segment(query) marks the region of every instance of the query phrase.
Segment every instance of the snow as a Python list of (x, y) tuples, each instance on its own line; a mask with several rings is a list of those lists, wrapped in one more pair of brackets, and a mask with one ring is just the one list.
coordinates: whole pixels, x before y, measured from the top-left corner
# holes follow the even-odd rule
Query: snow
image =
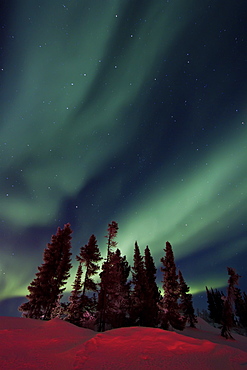
[(233, 333), (235, 340), (227, 340), (221, 337), (218, 329), (214, 328), (199, 318), (196, 329), (186, 328), (183, 332), (171, 331), (166, 331), (159, 329), (140, 327), (121, 328), (107, 331), (103, 333), (98, 333), (88, 329), (80, 328), (59, 319), (54, 319), (50, 321), (41, 321), (29, 319), (12, 317), (0, 317), (0, 366), (1, 370), (40, 369), (66, 370), (75, 369), (103, 369), (180, 369), (200, 370), (213, 369), (247, 369), (247, 338)]

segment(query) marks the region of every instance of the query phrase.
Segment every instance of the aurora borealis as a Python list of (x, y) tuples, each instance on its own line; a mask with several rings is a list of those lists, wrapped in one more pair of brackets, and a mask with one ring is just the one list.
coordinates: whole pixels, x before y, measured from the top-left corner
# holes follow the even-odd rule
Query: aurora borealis
[(247, 107), (247, 80), (246, 5), (242, 2), (223, 1), (145, 0), (100, 0), (6, 1), (1, 14), (0, 169), (1, 173), (0, 190), (1, 203), (0, 300), (22, 296), (28, 293), (26, 289), (42, 261), (43, 250), (58, 227), (69, 222), (74, 232), (72, 242), (74, 257), (94, 232), (104, 257), (107, 224), (113, 220), (119, 223), (118, 246), (131, 265), (134, 245), (136, 239), (142, 251), (148, 244), (158, 269), (166, 240), (172, 244), (176, 261), (192, 291), (196, 293), (204, 291), (206, 285), (220, 288), (227, 284), (227, 266), (234, 267), (241, 276), (240, 287), (247, 291), (246, 261), (247, 255), (246, 208), (247, 188)]

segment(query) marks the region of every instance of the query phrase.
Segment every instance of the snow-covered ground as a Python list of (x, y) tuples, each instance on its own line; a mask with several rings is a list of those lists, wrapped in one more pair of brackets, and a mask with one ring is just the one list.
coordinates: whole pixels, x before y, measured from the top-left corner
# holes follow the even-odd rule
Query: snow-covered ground
[(247, 369), (247, 338), (234, 333), (235, 340), (227, 340), (221, 337), (218, 329), (212, 327), (200, 318), (198, 320), (197, 329), (187, 328), (182, 332), (166, 331), (159, 329), (139, 327), (121, 328), (99, 333), (86, 329), (80, 328), (66, 322), (56, 319), (47, 322), (13, 317), (0, 317), (0, 370), (41, 369), (65, 370), (74, 369), (118, 369), (177, 369), (181, 370), (188, 369), (193, 370), (218, 369)]

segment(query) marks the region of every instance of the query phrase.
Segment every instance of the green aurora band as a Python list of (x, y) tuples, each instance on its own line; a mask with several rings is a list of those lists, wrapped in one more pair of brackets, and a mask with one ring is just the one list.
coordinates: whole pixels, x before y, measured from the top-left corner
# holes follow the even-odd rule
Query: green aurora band
[[(2, 155), (1, 160), (1, 218), (9, 234), (13, 233), (13, 238), (8, 237), (2, 242), (0, 267), (1, 285), (0, 299), (25, 295), (27, 287), (41, 263), (42, 252), (51, 235), (51, 227), (63, 226), (62, 222), (72, 222), (61, 215), (65, 202), (77, 199), (77, 224), (85, 226), (85, 203), (80, 194), (103, 173), (112, 169), (110, 181), (105, 181), (94, 190), (95, 204), (100, 203), (103, 211), (108, 208), (109, 199), (119, 205), (110, 216), (119, 223), (118, 246), (132, 264), (133, 247), (136, 240), (142, 248), (149, 246), (158, 266), (167, 239), (174, 247), (175, 258), (179, 261), (203, 252), (197, 271), (200, 276), (190, 276), (188, 282), (193, 293), (203, 292), (206, 284), (217, 288), (224, 286), (227, 280), (226, 271), (213, 270), (208, 277), (206, 266), (212, 266), (212, 261), (228, 261), (246, 251), (247, 236), (240, 220), (245, 218), (247, 195), (246, 146), (247, 136), (243, 118), (229, 117), (219, 111), (215, 117), (226, 122), (219, 139), (211, 130), (208, 137), (210, 145), (202, 150), (198, 143), (183, 146), (181, 157), (169, 162), (164, 155), (132, 197), (123, 199), (122, 194), (129, 184), (133, 185), (137, 168), (145, 172), (152, 145), (156, 145), (155, 136), (146, 139), (144, 150), (138, 159), (134, 156), (127, 161), (134, 164), (123, 171), (114, 171), (115, 162), (131, 153), (143, 130), (143, 117), (148, 111), (147, 104), (150, 95), (143, 93), (148, 89), (155, 90), (164, 58), (170, 55), (192, 23), (203, 16), (203, 6), (191, 11), (194, 1), (175, 0), (166, 3), (162, 1), (144, 1), (142, 9), (137, 9), (137, 2), (125, 1), (73, 1), (36, 2), (22, 1), (11, 14), (9, 31), (13, 36), (9, 41), (7, 60), (3, 69), (5, 98), (1, 104), (1, 122), (0, 131)], [(208, 92), (199, 119), (193, 100), (196, 96), (196, 91), (191, 99), (190, 118), (182, 124), (184, 130), (195, 138), (201, 134), (202, 127), (207, 125), (207, 111), (217, 108), (218, 93), (212, 89)], [(27, 261), (24, 242), (19, 244), (22, 234), (40, 227), (47, 231), (35, 239)], [(200, 73), (201, 64), (209, 65), (214, 50), (213, 46), (209, 54), (198, 53), (198, 59), (193, 65), (195, 75)], [(173, 72), (175, 84), (179, 82), (179, 76), (189, 56), (185, 54), (183, 59), (175, 60), (173, 70), (168, 69), (168, 74)], [(104, 220), (98, 231), (93, 229), (93, 219), (91, 225), (104, 255), (103, 231), (112, 219)], [(74, 233), (73, 254), (77, 254), (81, 244), (85, 244), (87, 240), (80, 240), (78, 226)], [(164, 118), (162, 135), (167, 136), (166, 147), (171, 134), (170, 122)], [(246, 118), (246, 98), (239, 96), (238, 109)], [(74, 279), (75, 265), (68, 286)], [(204, 254), (210, 245), (210, 254)], [(211, 38), (205, 29), (205, 37)]]

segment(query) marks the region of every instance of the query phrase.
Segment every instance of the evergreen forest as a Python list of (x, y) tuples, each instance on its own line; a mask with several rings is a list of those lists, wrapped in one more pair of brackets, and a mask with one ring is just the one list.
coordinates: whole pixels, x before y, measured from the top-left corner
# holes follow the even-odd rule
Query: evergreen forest
[[(173, 328), (181, 331), (188, 325), (195, 329), (197, 321), (193, 305), (192, 295), (181, 271), (177, 269), (171, 244), (167, 241), (164, 250), (164, 256), (160, 258), (162, 275), (162, 293), (159, 289), (156, 280), (156, 267), (150, 250), (147, 245), (142, 256), (137, 240), (134, 245), (133, 258), (133, 266), (129, 265), (126, 258), (117, 247), (118, 222), (113, 221), (108, 225), (106, 239), (106, 256), (103, 260), (95, 235), (91, 235), (87, 244), (81, 247), (76, 259), (78, 265), (67, 303), (63, 298), (72, 265), (71, 240), (72, 229), (70, 224), (65, 224), (63, 229), (58, 228), (56, 234), (52, 236), (44, 251), (42, 264), (28, 288), (27, 302), (20, 305), (19, 310), (25, 318), (48, 320), (55, 318), (65, 320), (77, 326), (92, 329), (100, 332), (116, 328), (134, 326), (156, 327), (167, 330)], [(231, 332), (234, 327), (239, 333), (246, 335), (247, 331), (247, 295), (236, 286), (240, 277), (233, 268), (228, 268), (229, 281), (226, 295), (216, 289), (206, 287), (208, 303), (208, 310), (198, 314), (220, 328), (222, 337), (232, 338)]]

